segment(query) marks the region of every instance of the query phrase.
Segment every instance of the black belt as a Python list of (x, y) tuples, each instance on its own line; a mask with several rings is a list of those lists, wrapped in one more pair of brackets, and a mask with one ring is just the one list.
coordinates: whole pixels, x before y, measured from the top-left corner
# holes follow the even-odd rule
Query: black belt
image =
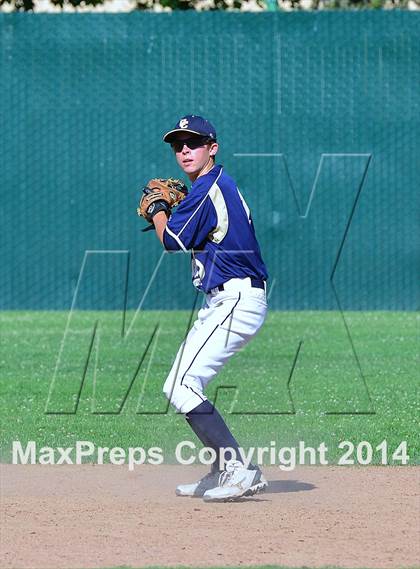
[[(251, 287), (256, 288), (265, 289), (265, 281), (260, 279), (255, 279), (251, 278)], [(225, 290), (223, 284), (220, 285), (216, 287), (220, 292)]]

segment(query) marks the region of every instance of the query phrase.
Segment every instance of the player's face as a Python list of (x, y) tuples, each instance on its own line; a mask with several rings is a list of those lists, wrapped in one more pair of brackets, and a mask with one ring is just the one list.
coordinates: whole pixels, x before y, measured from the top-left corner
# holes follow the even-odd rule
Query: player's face
[(212, 157), (216, 154), (218, 147), (217, 143), (206, 143), (202, 137), (196, 136), (190, 133), (182, 133), (178, 135), (176, 140), (172, 143), (172, 147), (175, 153), (176, 159), (182, 170), (187, 174), (191, 181), (194, 181), (197, 177), (206, 173), (210, 170), (213, 165)]

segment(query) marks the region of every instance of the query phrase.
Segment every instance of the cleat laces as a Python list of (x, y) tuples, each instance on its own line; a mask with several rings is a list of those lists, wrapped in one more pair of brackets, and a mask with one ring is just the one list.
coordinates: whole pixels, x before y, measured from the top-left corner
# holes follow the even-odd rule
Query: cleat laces
[(221, 487), (227, 486), (231, 480), (237, 470), (245, 467), (242, 463), (238, 461), (229, 461), (226, 465), (225, 470), (220, 473), (219, 478), (218, 485)]

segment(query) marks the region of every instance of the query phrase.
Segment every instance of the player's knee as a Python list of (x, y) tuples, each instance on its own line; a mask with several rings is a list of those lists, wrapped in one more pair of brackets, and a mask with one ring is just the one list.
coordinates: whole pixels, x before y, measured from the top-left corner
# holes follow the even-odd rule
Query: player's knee
[(176, 390), (172, 389), (172, 387), (165, 384), (163, 390), (163, 392), (165, 396), (169, 401), (174, 408), (179, 412), (181, 411), (182, 407), (182, 400), (177, 393)]
[(174, 384), (170, 381), (166, 381), (162, 391), (178, 413), (186, 413), (193, 408), (202, 402), (203, 398), (189, 388), (188, 386)]

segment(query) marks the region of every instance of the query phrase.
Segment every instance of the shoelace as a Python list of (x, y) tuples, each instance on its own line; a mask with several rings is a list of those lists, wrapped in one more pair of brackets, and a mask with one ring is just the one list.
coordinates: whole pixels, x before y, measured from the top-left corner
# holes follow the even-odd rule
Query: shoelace
[(218, 485), (221, 487), (225, 485), (231, 478), (232, 477), (232, 473), (225, 471), (223, 471), (219, 476)]
[(222, 487), (223, 486), (227, 484), (231, 479), (236, 471), (240, 468), (243, 468), (243, 464), (238, 461), (231, 461), (233, 462), (229, 462), (226, 466), (226, 470), (222, 472), (219, 476), (219, 478), (218, 485)]

